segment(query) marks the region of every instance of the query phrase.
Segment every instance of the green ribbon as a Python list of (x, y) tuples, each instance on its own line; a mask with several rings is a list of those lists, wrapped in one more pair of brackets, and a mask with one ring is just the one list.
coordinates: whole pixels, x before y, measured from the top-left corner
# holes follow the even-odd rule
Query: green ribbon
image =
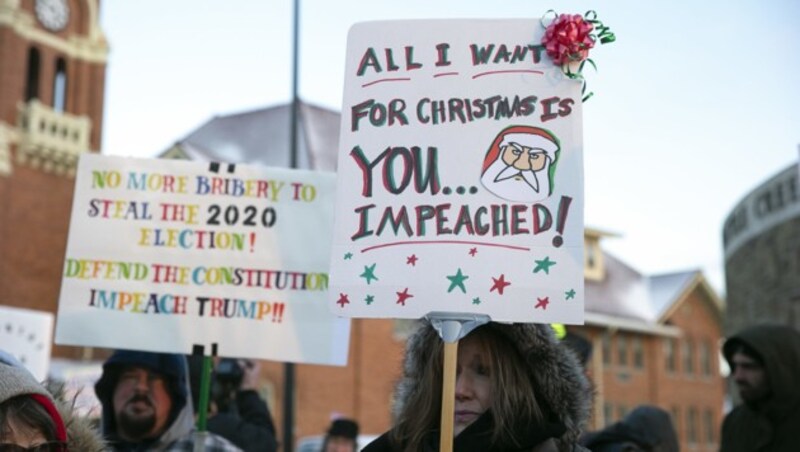
[(587, 83), (585, 78), (582, 73), (585, 65), (588, 62), (596, 71), (597, 69), (595, 63), (590, 59), (588, 58), (581, 63), (576, 72), (571, 72), (568, 67), (562, 67), (562, 70), (566, 77), (575, 80), (580, 80), (582, 85), (581, 92), (582, 96), (582, 102), (585, 102), (595, 94), (592, 92), (586, 93)]
[(544, 15), (541, 17), (540, 22), (543, 28), (548, 29), (546, 28), (550, 25), (545, 23), (545, 21), (548, 17), (548, 15), (552, 14), (553, 18), (549, 21), (551, 22), (559, 17), (555, 10), (551, 9), (547, 11), (546, 11)]
[(610, 43), (616, 40), (615, 34), (611, 32), (609, 27), (604, 25), (601, 21), (597, 19), (597, 14), (594, 10), (590, 10), (585, 13), (584, 17), (587, 22), (591, 23), (598, 32), (596, 36), (593, 33), (592, 35), (597, 42), (598, 40), (602, 44)]

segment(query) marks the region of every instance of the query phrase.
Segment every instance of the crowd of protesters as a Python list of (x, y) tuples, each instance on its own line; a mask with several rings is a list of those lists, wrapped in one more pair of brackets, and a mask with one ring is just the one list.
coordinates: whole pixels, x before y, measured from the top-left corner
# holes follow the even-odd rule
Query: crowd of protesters
[[(104, 362), (102, 376), (94, 387), (103, 410), (99, 426), (75, 412), (75, 406), (58, 386), (39, 382), (9, 353), (0, 352), (0, 451), (64, 452), (69, 451), (194, 451), (196, 443), (202, 443), (205, 451), (276, 451), (279, 447), (268, 407), (256, 390), (259, 373), (257, 363), (239, 360), (242, 381), (230, 398), (241, 409), (221, 412), (212, 402), (207, 430), (196, 429), (197, 382), (184, 355), (118, 349)], [(678, 452), (677, 435), (669, 413), (656, 406), (640, 405), (619, 421), (599, 431), (586, 431), (594, 390), (585, 364), (591, 354), (591, 344), (577, 336), (558, 338), (549, 325), (488, 323), (475, 328), (458, 341), (454, 400), (452, 450), (456, 452), (636, 451)], [(725, 417), (721, 431), (720, 452), (797, 451), (794, 437), (800, 421), (800, 332), (788, 326), (758, 325), (734, 334), (726, 340), (721, 350), (731, 369), (730, 378), (737, 387), (742, 402)], [(415, 452), (438, 451), (440, 447), (444, 344), (433, 325), (425, 320), (407, 342), (402, 373), (395, 389), (391, 428), (361, 450), (371, 452)], [(327, 430), (321, 452), (358, 451), (358, 423), (349, 419), (335, 419)]]

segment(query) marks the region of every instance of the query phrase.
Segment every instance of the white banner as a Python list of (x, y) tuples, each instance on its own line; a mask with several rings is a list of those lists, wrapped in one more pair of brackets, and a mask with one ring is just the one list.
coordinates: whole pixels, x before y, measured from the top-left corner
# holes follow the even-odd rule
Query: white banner
[(0, 348), (13, 356), (31, 372), (38, 380), (42, 381), (47, 377), (50, 359), (54, 317), (48, 312), (17, 308), (0, 305)]
[(546, 54), (540, 43), (544, 30), (538, 18), (504, 20), (422, 20), (361, 23), (349, 30), (338, 173), (336, 220), (332, 255), (330, 306), (335, 314), (354, 317), (418, 318), (432, 311), (487, 314), (498, 321), (583, 323), (583, 179), (581, 82), (567, 78)]
[(191, 353), (193, 344), (208, 346), (217, 343), (219, 355), (295, 362), (345, 365), (349, 338), (349, 321), (332, 316), (326, 306), (335, 178), (332, 173), (182, 161), (131, 159), (83, 154), (79, 163), (56, 329), (56, 343), (183, 353)]

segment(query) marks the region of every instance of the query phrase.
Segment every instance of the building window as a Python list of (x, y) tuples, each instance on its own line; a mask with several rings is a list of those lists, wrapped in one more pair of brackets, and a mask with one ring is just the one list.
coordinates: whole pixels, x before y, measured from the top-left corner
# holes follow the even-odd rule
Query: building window
[(691, 338), (687, 338), (682, 344), (683, 348), (682, 352), (683, 364), (683, 369), (685, 373), (690, 374), (694, 374), (694, 346), (693, 342)]
[(622, 366), (626, 366), (628, 363), (628, 351), (627, 342), (624, 336), (620, 334), (617, 337), (617, 341), (618, 365)]
[(38, 49), (34, 47), (31, 47), (28, 52), (27, 75), (26, 79), (25, 96), (26, 102), (39, 97), (39, 84), (40, 62), (40, 54)]
[(622, 419), (627, 415), (629, 410), (627, 406), (623, 404), (619, 404), (617, 408), (617, 418), (621, 420)]
[(586, 264), (589, 269), (591, 269), (595, 268), (596, 264), (596, 250), (595, 246), (587, 246), (585, 250), (586, 250)]
[(611, 403), (607, 402), (605, 402), (603, 406), (604, 425), (607, 426), (611, 425), (614, 421), (613, 414), (613, 407)]
[(644, 353), (642, 339), (639, 337), (634, 337), (632, 341), (633, 355), (633, 364), (636, 369), (642, 369), (644, 366)]
[(602, 343), (603, 365), (611, 365), (611, 339), (609, 331), (605, 331), (602, 336)]
[(665, 367), (668, 372), (675, 372), (676, 368), (676, 361), (675, 344), (673, 339), (669, 338), (664, 338), (664, 345)]
[(680, 443), (681, 433), (681, 415), (679, 406), (674, 406), (670, 409), (673, 424), (676, 430), (676, 433)]
[(63, 58), (58, 58), (56, 62), (56, 68), (53, 86), (53, 109), (57, 112), (64, 112), (66, 104), (66, 92), (67, 80), (66, 63)]
[(712, 372), (711, 353), (709, 344), (707, 340), (703, 340), (699, 345), (699, 357), (701, 366), (702, 374), (705, 376), (711, 376)]
[(697, 410), (693, 407), (689, 407), (687, 414), (687, 439), (690, 444), (697, 444)]
[(715, 428), (713, 414), (709, 408), (704, 411), (704, 417), (705, 439), (707, 444), (715, 444)]

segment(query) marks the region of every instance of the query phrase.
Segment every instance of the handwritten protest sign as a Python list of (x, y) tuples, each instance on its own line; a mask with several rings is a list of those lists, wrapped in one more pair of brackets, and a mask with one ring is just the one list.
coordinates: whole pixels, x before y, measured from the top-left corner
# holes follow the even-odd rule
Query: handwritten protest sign
[(511, 20), (432, 20), (359, 23), (349, 31), (338, 170), (337, 213), (332, 254), (330, 304), (332, 311), (341, 316), (419, 318), (433, 311), (488, 314), (495, 321), (583, 323), (583, 183), (581, 82), (568, 78), (546, 55), (540, 41), (545, 30), (537, 19)]
[(0, 348), (13, 356), (22, 364), (39, 380), (44, 380), (48, 375), (48, 370), (50, 362), (51, 344), (54, 319), (52, 313), (48, 312), (17, 308), (6, 306), (0, 306)]
[(194, 344), (218, 344), (221, 355), (310, 363), (341, 364), (346, 363), (350, 323), (333, 317), (326, 306), (335, 174), (249, 166), (208, 164), (168, 160), (144, 160), (85, 155), (79, 162), (55, 336), (58, 343), (188, 353)]

